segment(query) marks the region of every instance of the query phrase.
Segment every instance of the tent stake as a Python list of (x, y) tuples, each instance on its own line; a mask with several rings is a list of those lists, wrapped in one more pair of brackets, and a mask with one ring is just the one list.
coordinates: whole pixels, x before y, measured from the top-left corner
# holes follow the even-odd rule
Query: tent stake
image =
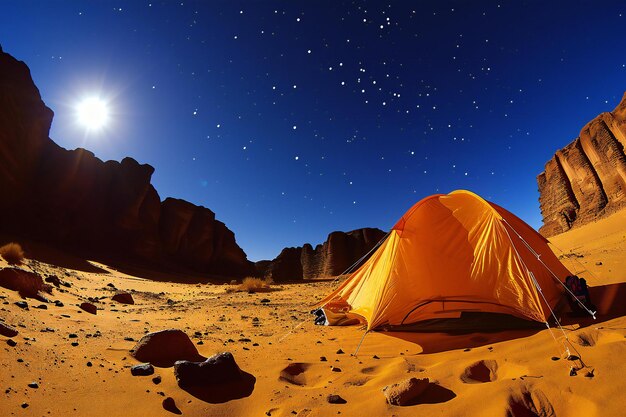
[(364, 340), (365, 336), (369, 333), (369, 330), (367, 330), (363, 335), (357, 347), (355, 352), (352, 356), (356, 357)]

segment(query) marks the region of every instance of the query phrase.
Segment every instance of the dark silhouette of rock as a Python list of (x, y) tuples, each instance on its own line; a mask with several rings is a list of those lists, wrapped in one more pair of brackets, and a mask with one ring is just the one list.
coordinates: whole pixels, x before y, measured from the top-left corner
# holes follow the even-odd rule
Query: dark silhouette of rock
[(134, 300), (131, 294), (127, 292), (119, 292), (112, 297), (112, 300), (120, 303), (127, 304), (134, 304)]
[(79, 307), (83, 310), (91, 314), (97, 315), (97, 308), (94, 304), (87, 302), (82, 302)]
[(276, 282), (337, 276), (344, 272), (358, 260), (365, 255), (385, 236), (385, 232), (374, 228), (364, 228), (345, 233), (341, 232), (334, 232), (328, 235), (326, 242), (313, 248), (308, 242), (303, 247), (285, 248), (273, 261), (260, 261), (255, 264), (258, 275), (270, 277)]
[(14, 303), (15, 305), (22, 309), (29, 310), (29, 307), (27, 302), (23, 301), (19, 301)]
[(148, 376), (153, 374), (154, 372), (154, 367), (149, 363), (144, 363), (136, 365), (135, 365), (131, 367), (131, 374), (134, 376)]
[(61, 283), (60, 279), (56, 276), (54, 275), (50, 275), (45, 278), (45, 282), (51, 283), (52, 284), (56, 287), (58, 288), (59, 287)]
[(194, 344), (183, 331), (176, 329), (169, 329), (144, 335), (135, 346), (131, 352), (136, 359), (143, 362), (148, 362), (159, 367), (169, 367), (173, 366), (175, 362), (180, 360), (197, 361), (204, 359), (198, 352)]
[(18, 291), (22, 297), (34, 298), (40, 300), (43, 298), (39, 293), (41, 291), (51, 293), (52, 289), (52, 286), (44, 283), (42, 279), (38, 274), (17, 268), (5, 268), (0, 270), (0, 286), (14, 291)]
[(131, 159), (103, 162), (86, 149), (66, 150), (60, 147), (48, 137), (53, 113), (43, 102), (26, 65), (6, 53), (0, 52), (0, 196), (0, 229), (7, 233), (29, 237), (45, 242), (77, 249), (84, 253), (104, 257), (143, 263), (150, 266), (158, 265), (181, 269), (191, 269), (219, 275), (242, 276), (254, 274), (254, 267), (237, 244), (233, 233), (209, 210), (181, 200), (167, 199), (163, 203), (150, 181), (155, 168)]
[(227, 382), (237, 381), (242, 378), (241, 370), (235, 361), (233, 355), (229, 352), (222, 352), (211, 357), (202, 362), (182, 361), (177, 361), (174, 365), (174, 371), (178, 384), (182, 387), (187, 387), (220, 384)]
[(10, 346), (13, 347), (17, 345), (17, 341), (16, 343), (13, 339), (8, 339), (6, 343)]
[(252, 375), (241, 370), (230, 352), (224, 352), (215, 355), (202, 362), (177, 361), (175, 365), (175, 375), (180, 387), (193, 396), (208, 403), (222, 403), (232, 400), (250, 396), (254, 389), (256, 378)]
[(626, 143), (626, 94), (614, 111), (603, 113), (587, 124), (581, 131), (579, 137), (562, 149), (557, 151), (553, 158), (546, 163), (544, 171), (537, 178), (540, 195), (539, 199), (543, 218), (543, 225), (540, 229), (540, 233), (548, 237), (564, 232), (574, 227), (580, 226), (615, 212), (626, 207), (626, 157), (624, 150)]
[(182, 414), (182, 412), (177, 406), (174, 399), (172, 397), (168, 397), (163, 400), (162, 405), (165, 410), (178, 415)]
[(17, 335), (18, 333), (17, 329), (2, 322), (0, 322), (0, 335), (8, 337), (13, 337)]
[(422, 394), (428, 388), (429, 384), (428, 378), (419, 379), (415, 378), (410, 378), (399, 383), (387, 386), (382, 389), (388, 403), (394, 405), (404, 406), (413, 404), (416, 398)]

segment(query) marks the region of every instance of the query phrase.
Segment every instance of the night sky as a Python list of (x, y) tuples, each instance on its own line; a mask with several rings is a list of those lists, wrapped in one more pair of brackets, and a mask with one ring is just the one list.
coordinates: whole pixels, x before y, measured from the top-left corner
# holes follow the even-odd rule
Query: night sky
[[(537, 229), (541, 225), (536, 178), (555, 151), (575, 139), (583, 125), (601, 112), (613, 110), (626, 89), (626, 3), (622, 1), (412, 1), (280, 1), (46, 1), (2, 0), (0, 4), (0, 43), (5, 51), (28, 64), (45, 103), (56, 112), (50, 137), (65, 148), (85, 147), (104, 160), (130, 156), (157, 169), (152, 180), (162, 199), (173, 196), (210, 208), (236, 235), (237, 241), (251, 260), (274, 258), (283, 247), (323, 242), (330, 231), (372, 227), (388, 230), (410, 206), (427, 195), (467, 188), (512, 211)], [(108, 103), (111, 121), (101, 130), (87, 130), (77, 123), (75, 106), (83, 99), (96, 96)]]

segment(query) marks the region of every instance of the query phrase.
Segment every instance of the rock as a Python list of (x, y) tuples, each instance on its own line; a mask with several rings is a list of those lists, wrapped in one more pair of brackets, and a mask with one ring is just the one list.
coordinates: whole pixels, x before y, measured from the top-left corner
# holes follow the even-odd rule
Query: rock
[(24, 301), (20, 301), (13, 303), (20, 308), (27, 310), (29, 309), (28, 303)]
[(2, 111), (0, 119), (0, 230), (7, 234), (18, 234), (33, 237), (51, 244), (70, 246), (92, 254), (109, 253), (123, 260), (130, 260), (148, 265), (160, 264), (219, 275), (249, 276), (254, 273), (253, 265), (236, 242), (234, 234), (210, 210), (181, 200), (167, 199), (163, 202), (150, 181), (155, 168), (130, 158), (104, 162), (86, 149), (65, 150), (48, 138), (53, 113), (43, 102), (26, 65), (0, 50), (0, 100)]
[(595, 265), (597, 266), (601, 266), (604, 264), (601, 262), (596, 262)]
[(41, 304), (39, 305), (34, 307), (34, 308), (46, 310), (48, 309), (47, 305), (43, 304)]
[(24, 403), (21, 404), (21, 408), (25, 409), (25, 408), (29, 407), (29, 404), (24, 402)]
[(346, 353), (341, 349), (338, 349), (336, 352), (336, 354), (342, 354)]
[(18, 333), (17, 329), (2, 322), (0, 322), (0, 335), (8, 337), (13, 337), (17, 335)]
[(64, 305), (61, 301), (57, 300), (55, 300), (54, 303), (55, 306), (58, 307), (64, 307)]
[(225, 352), (214, 355), (203, 362), (177, 361), (174, 366), (174, 371), (178, 384), (182, 387), (203, 386), (207, 385), (222, 384), (228, 382), (241, 380), (242, 376), (240, 368), (236, 363), (233, 356), (230, 352)]
[(88, 361), (86, 364), (87, 367), (92, 367), (93, 365), (91, 361)]
[(144, 363), (136, 365), (135, 365), (131, 367), (131, 374), (134, 376), (148, 376), (153, 374), (154, 372), (154, 367), (149, 363)]
[(39, 384), (36, 382), (32, 382), (28, 384), (28, 387), (35, 389), (39, 388)]
[(260, 300), (260, 303), (265, 304), (270, 303), (271, 301), (270, 299), (264, 298)]
[(277, 282), (290, 280), (309, 279), (321, 277), (335, 276), (341, 274), (356, 261), (371, 250), (386, 234), (382, 230), (370, 228), (364, 228), (351, 231), (346, 233), (342, 232), (334, 232), (328, 235), (326, 242), (313, 248), (311, 244), (306, 244), (302, 247), (286, 248), (272, 261), (260, 261), (255, 264), (258, 275), (270, 277)]
[(17, 268), (4, 268), (0, 270), (0, 286), (18, 292), (23, 298), (40, 298), (39, 292), (41, 291), (51, 293), (52, 289), (52, 286), (44, 283), (42, 279), (38, 274)]
[(327, 398), (327, 402), (333, 404), (345, 404), (348, 402), (340, 396), (336, 394), (329, 394)]
[(199, 354), (194, 344), (183, 331), (176, 329), (168, 329), (144, 335), (135, 346), (132, 351), (132, 355), (138, 360), (144, 362), (149, 362), (158, 367), (170, 367), (177, 361), (182, 360), (195, 361), (204, 359)]
[(550, 237), (606, 216), (626, 207), (626, 183), (623, 176), (626, 171), (626, 156), (624, 152), (626, 139), (626, 93), (621, 102), (613, 112), (602, 113), (586, 125), (581, 131), (579, 137), (562, 149), (557, 151), (554, 157), (546, 163), (544, 171), (537, 178), (540, 195), (539, 201), (543, 218), (543, 226), (539, 230), (542, 235)]
[(402, 406), (411, 405), (416, 399), (419, 396), (428, 388), (429, 384), (428, 378), (419, 379), (415, 378), (411, 378), (398, 383), (387, 386), (383, 388), (383, 392), (389, 404)]
[(120, 303), (127, 304), (134, 304), (134, 300), (131, 294), (127, 292), (119, 292), (112, 297), (112, 300)]
[(182, 414), (181, 410), (176, 406), (175, 401), (172, 397), (168, 397), (163, 400), (162, 405), (165, 410), (175, 414)]
[(162, 380), (161, 376), (156, 376), (152, 378), (152, 382), (157, 385), (161, 383), (162, 381)]
[(306, 384), (306, 374), (305, 372), (308, 367), (308, 365), (304, 363), (290, 363), (280, 372), (279, 379), (289, 382), (293, 384), (302, 386)]
[(83, 310), (89, 313), (96, 315), (97, 313), (97, 308), (94, 304), (86, 302), (82, 302), (79, 307)]
[(50, 283), (57, 287), (59, 287), (61, 283), (60, 279), (57, 276), (53, 275), (49, 275), (49, 276), (45, 278), (45, 282), (46, 282)]

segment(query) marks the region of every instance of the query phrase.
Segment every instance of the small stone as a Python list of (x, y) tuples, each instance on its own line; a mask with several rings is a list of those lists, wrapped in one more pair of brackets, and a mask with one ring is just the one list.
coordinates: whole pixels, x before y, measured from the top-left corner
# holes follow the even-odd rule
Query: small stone
[(336, 353), (337, 354), (342, 354), (346, 353), (341, 349), (338, 349)]
[(603, 263), (599, 261), (599, 262), (594, 263), (596, 264), (594, 265), (599, 266), (603, 265)]
[(168, 397), (163, 400), (162, 405), (165, 410), (175, 414), (182, 414), (181, 410), (177, 407), (175, 402), (173, 398), (172, 397)]
[(377, 355), (373, 355), (373, 359), (380, 359)]
[(64, 307), (64, 305), (61, 301), (57, 300), (55, 300), (54, 303), (55, 306), (58, 307)]
[(131, 374), (134, 376), (145, 376), (152, 375), (154, 372), (154, 367), (149, 363), (143, 363), (141, 364), (135, 365), (131, 367)]
[(13, 303), (20, 308), (28, 310), (28, 303), (24, 301), (20, 301)]
[(41, 304), (37, 306), (34, 308), (46, 310), (48, 309), (47, 305), (43, 304)]
[(335, 367), (334, 366), (331, 368), (332, 372), (342, 372), (341, 368)]
[(22, 403), (21, 406), (24, 410), (25, 408), (29, 407), (29, 404), (27, 403)]
[(554, 356), (550, 358), (552, 359), (550, 360), (555, 361), (557, 361), (561, 358)]
[(325, 356), (321, 356), (320, 359), (320, 361), (325, 362), (327, 361), (327, 358)]
[(267, 304), (265, 303), (270, 303), (271, 301), (270, 299), (264, 298), (265, 299), (261, 299), (260, 302), (260, 303)]
[(340, 396), (336, 394), (329, 394), (327, 398), (328, 403), (335, 404), (344, 404), (348, 402)]
[(594, 371), (593, 369), (589, 371), (585, 374), (585, 377), (589, 378), (593, 378), (595, 375), (594, 376)]
[(80, 344), (77, 342), (73, 342), (72, 341), (71, 346), (76, 347)]
[(28, 387), (36, 389), (40, 387), (39, 386), (37, 382), (32, 382), (28, 384)]
[(135, 341), (135, 339), (131, 337), (125, 337), (124, 340), (127, 341)]
[(162, 381), (162, 380), (161, 376), (156, 376), (152, 378), (152, 382), (157, 385), (161, 383)]
[(72, 333), (67, 336), (70, 338), (77, 338), (78, 336), (76, 334)]
[(86, 364), (87, 367), (92, 367), (93, 366), (92, 362), (88, 361)]
[(577, 371), (573, 366), (572, 368), (571, 366), (569, 375), (571, 376), (575, 376), (577, 375)]
[(16, 343), (13, 339), (9, 339), (5, 342), (10, 346), (13, 347), (17, 345), (17, 341)]

